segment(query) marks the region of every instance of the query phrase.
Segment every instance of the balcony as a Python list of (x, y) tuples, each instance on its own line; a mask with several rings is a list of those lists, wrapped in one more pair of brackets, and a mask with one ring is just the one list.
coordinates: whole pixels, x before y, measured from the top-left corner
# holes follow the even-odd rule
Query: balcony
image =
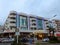
[(35, 24), (37, 23), (35, 22), (30, 22), (30, 25)]
[(14, 21), (12, 22), (16, 22), (16, 20), (14, 19), (9, 19), (9, 22)]
[(8, 17), (16, 17), (16, 15), (11, 15)]
[(50, 28), (46, 27), (47, 30)]
[(15, 23), (11, 23), (8, 25), (12, 26), (16, 26), (16, 24)]
[(32, 20), (37, 20), (34, 18), (30, 18), (30, 22)]
[(27, 27), (27, 25), (22, 25), (19, 27)]
[(30, 27), (36, 28), (36, 26), (34, 26), (30, 25)]

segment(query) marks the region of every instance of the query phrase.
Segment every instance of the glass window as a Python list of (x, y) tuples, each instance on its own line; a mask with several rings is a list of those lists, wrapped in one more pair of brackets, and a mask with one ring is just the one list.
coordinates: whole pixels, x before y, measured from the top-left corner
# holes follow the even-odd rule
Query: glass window
[(20, 26), (22, 30), (26, 30), (27, 28), (27, 18), (22, 16), (20, 16)]
[(10, 17), (10, 19), (15, 19), (13, 20), (17, 19), (14, 17)]
[(21, 30), (27, 30), (27, 27), (21, 27)]
[(42, 20), (38, 19), (38, 29), (43, 29), (43, 27)]
[(24, 19), (22, 19), (22, 25), (24, 25)]
[(17, 23), (13, 21), (12, 21), (9, 23)]
[(26, 18), (24, 17), (20, 17), (20, 26), (26, 26)]
[(26, 19), (21, 19), (21, 25), (22, 25), (26, 26), (26, 22), (27, 24)]

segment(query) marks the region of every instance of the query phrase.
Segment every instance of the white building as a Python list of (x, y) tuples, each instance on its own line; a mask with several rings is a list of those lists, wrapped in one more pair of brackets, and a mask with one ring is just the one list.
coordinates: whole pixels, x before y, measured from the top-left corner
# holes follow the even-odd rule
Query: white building
[(20, 34), (24, 34), (28, 35), (33, 34), (33, 33), (38, 35), (38, 36), (42, 35), (42, 37), (46, 37), (44, 36), (48, 35), (48, 33), (47, 26), (45, 25), (47, 25), (46, 22), (47, 21), (49, 21), (45, 19), (45, 18), (31, 15), (32, 14), (19, 13), (15, 11), (11, 11), (8, 16), (4, 25), (6, 30), (4, 32), (6, 33), (11, 32), (8, 34), (13, 33), (14, 35), (17, 30), (15, 29), (18, 28), (20, 33)]

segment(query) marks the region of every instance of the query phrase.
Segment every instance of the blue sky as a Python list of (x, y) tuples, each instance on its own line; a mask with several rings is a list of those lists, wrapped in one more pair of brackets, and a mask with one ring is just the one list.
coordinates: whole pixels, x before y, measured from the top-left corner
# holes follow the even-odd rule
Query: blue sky
[(23, 12), (28, 14), (32, 14), (37, 16), (41, 16), (46, 18), (50, 18), (55, 15), (58, 15), (54, 18), (56, 19), (60, 19), (60, 0), (0, 0), (0, 24), (3, 24), (5, 21), (8, 15), (11, 10), (14, 10), (18, 12)]

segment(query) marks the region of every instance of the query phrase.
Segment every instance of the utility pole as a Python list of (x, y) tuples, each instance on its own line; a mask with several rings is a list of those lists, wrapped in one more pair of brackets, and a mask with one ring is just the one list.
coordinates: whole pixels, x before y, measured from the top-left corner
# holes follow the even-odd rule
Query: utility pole
[(18, 43), (18, 36), (20, 35), (19, 28), (19, 17), (17, 13), (16, 18), (16, 27), (15, 34), (17, 37), (17, 45)]

